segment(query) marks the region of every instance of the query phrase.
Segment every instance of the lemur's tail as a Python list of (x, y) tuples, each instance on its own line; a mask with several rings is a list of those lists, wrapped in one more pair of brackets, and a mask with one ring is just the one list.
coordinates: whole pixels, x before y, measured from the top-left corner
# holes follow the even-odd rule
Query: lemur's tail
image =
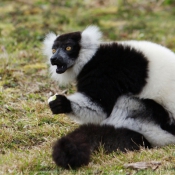
[(52, 152), (53, 159), (57, 165), (67, 169), (71, 168), (74, 169), (79, 167), (83, 165), (87, 165), (89, 163), (90, 159), (90, 155), (94, 150), (98, 150), (99, 146), (103, 145), (105, 151), (108, 153), (119, 150), (123, 152), (125, 152), (128, 150), (139, 150), (140, 146), (150, 148), (151, 146), (149, 142), (140, 134), (136, 132), (124, 128), (120, 128), (116, 129), (112, 126), (106, 126), (108, 125), (101, 126), (99, 125), (90, 124), (86, 125), (82, 125), (78, 128), (72, 132), (58, 140), (53, 147), (53, 154)]

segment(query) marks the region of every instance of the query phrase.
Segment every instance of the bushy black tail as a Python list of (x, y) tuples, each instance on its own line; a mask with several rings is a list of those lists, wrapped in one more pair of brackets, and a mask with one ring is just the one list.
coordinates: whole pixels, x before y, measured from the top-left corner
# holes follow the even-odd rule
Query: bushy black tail
[(109, 153), (113, 151), (119, 150), (124, 152), (128, 150), (139, 150), (141, 145), (143, 147), (149, 148), (151, 147), (150, 143), (140, 134), (138, 133), (125, 128), (120, 128), (116, 129), (112, 126), (106, 126), (108, 125), (101, 126), (99, 125), (90, 124), (86, 125), (82, 125), (78, 128), (72, 132), (58, 140), (55, 144), (53, 148), (53, 154), (52, 152), (53, 159), (57, 165), (67, 169), (70, 168), (74, 169), (79, 167), (83, 165), (87, 165), (89, 163), (90, 159), (90, 155), (93, 151), (98, 149), (100, 145), (103, 145), (106, 152)]

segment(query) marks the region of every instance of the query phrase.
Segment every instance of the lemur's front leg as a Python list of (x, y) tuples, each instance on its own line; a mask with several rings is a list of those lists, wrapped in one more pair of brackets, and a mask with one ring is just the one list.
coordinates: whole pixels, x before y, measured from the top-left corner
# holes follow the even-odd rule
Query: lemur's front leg
[(65, 113), (69, 115), (75, 119), (80, 121), (82, 123), (95, 123), (97, 124), (102, 122), (107, 116), (107, 115), (99, 105), (91, 101), (91, 99), (85, 95), (81, 93), (78, 92), (74, 94), (67, 97), (66, 97), (62, 95), (57, 95), (56, 94), (55, 99), (51, 99), (54, 97), (52, 97), (48, 100), (50, 108), (53, 114), (56, 114)]

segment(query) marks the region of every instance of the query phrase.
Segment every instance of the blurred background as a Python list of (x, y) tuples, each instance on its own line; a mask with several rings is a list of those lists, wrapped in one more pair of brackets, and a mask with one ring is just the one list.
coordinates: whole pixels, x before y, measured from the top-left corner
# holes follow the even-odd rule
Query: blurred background
[(98, 25), (104, 33), (104, 38), (110, 40), (141, 39), (145, 39), (159, 42), (160, 43), (165, 44), (170, 47), (174, 41), (174, 33), (175, 0), (149, 0), (145, 1), (139, 0), (107, 0), (109, 1), (101, 0), (67, 0), (63, 1), (59, 0), (16, 0), (12, 1), (0, 0), (0, 36), (9, 40), (13, 37), (13, 42), (36, 42), (43, 39), (44, 35), (49, 31), (53, 31), (57, 33), (61, 33), (80, 30), (89, 25), (92, 24)]

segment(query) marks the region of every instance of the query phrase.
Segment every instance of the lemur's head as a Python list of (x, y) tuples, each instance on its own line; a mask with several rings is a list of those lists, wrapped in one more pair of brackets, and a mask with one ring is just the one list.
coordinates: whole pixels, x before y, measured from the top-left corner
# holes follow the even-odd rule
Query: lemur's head
[[(99, 44), (99, 41), (101, 37), (101, 33), (98, 28), (98, 27), (94, 26), (90, 26), (87, 28), (82, 32), (76, 32), (65, 34), (58, 36), (57, 36), (53, 33), (48, 34), (44, 42), (44, 54), (48, 56), (50, 60), (50, 62), (52, 66), (56, 66), (56, 70), (55, 70), (57, 74), (61, 74), (65, 72), (73, 67), (78, 64), (86, 63), (93, 56), (97, 49)], [(78, 66), (81, 67), (81, 65)]]
[(53, 44), (52, 48), (52, 52), (53, 54), (50, 59), (51, 64), (57, 66), (56, 72), (60, 74), (60, 73), (64, 73), (66, 70), (70, 68), (74, 65), (75, 61), (78, 57), (81, 46), (80, 47), (81, 33), (79, 32), (73, 32), (75, 33), (70, 33), (61, 35), (57, 37)]

